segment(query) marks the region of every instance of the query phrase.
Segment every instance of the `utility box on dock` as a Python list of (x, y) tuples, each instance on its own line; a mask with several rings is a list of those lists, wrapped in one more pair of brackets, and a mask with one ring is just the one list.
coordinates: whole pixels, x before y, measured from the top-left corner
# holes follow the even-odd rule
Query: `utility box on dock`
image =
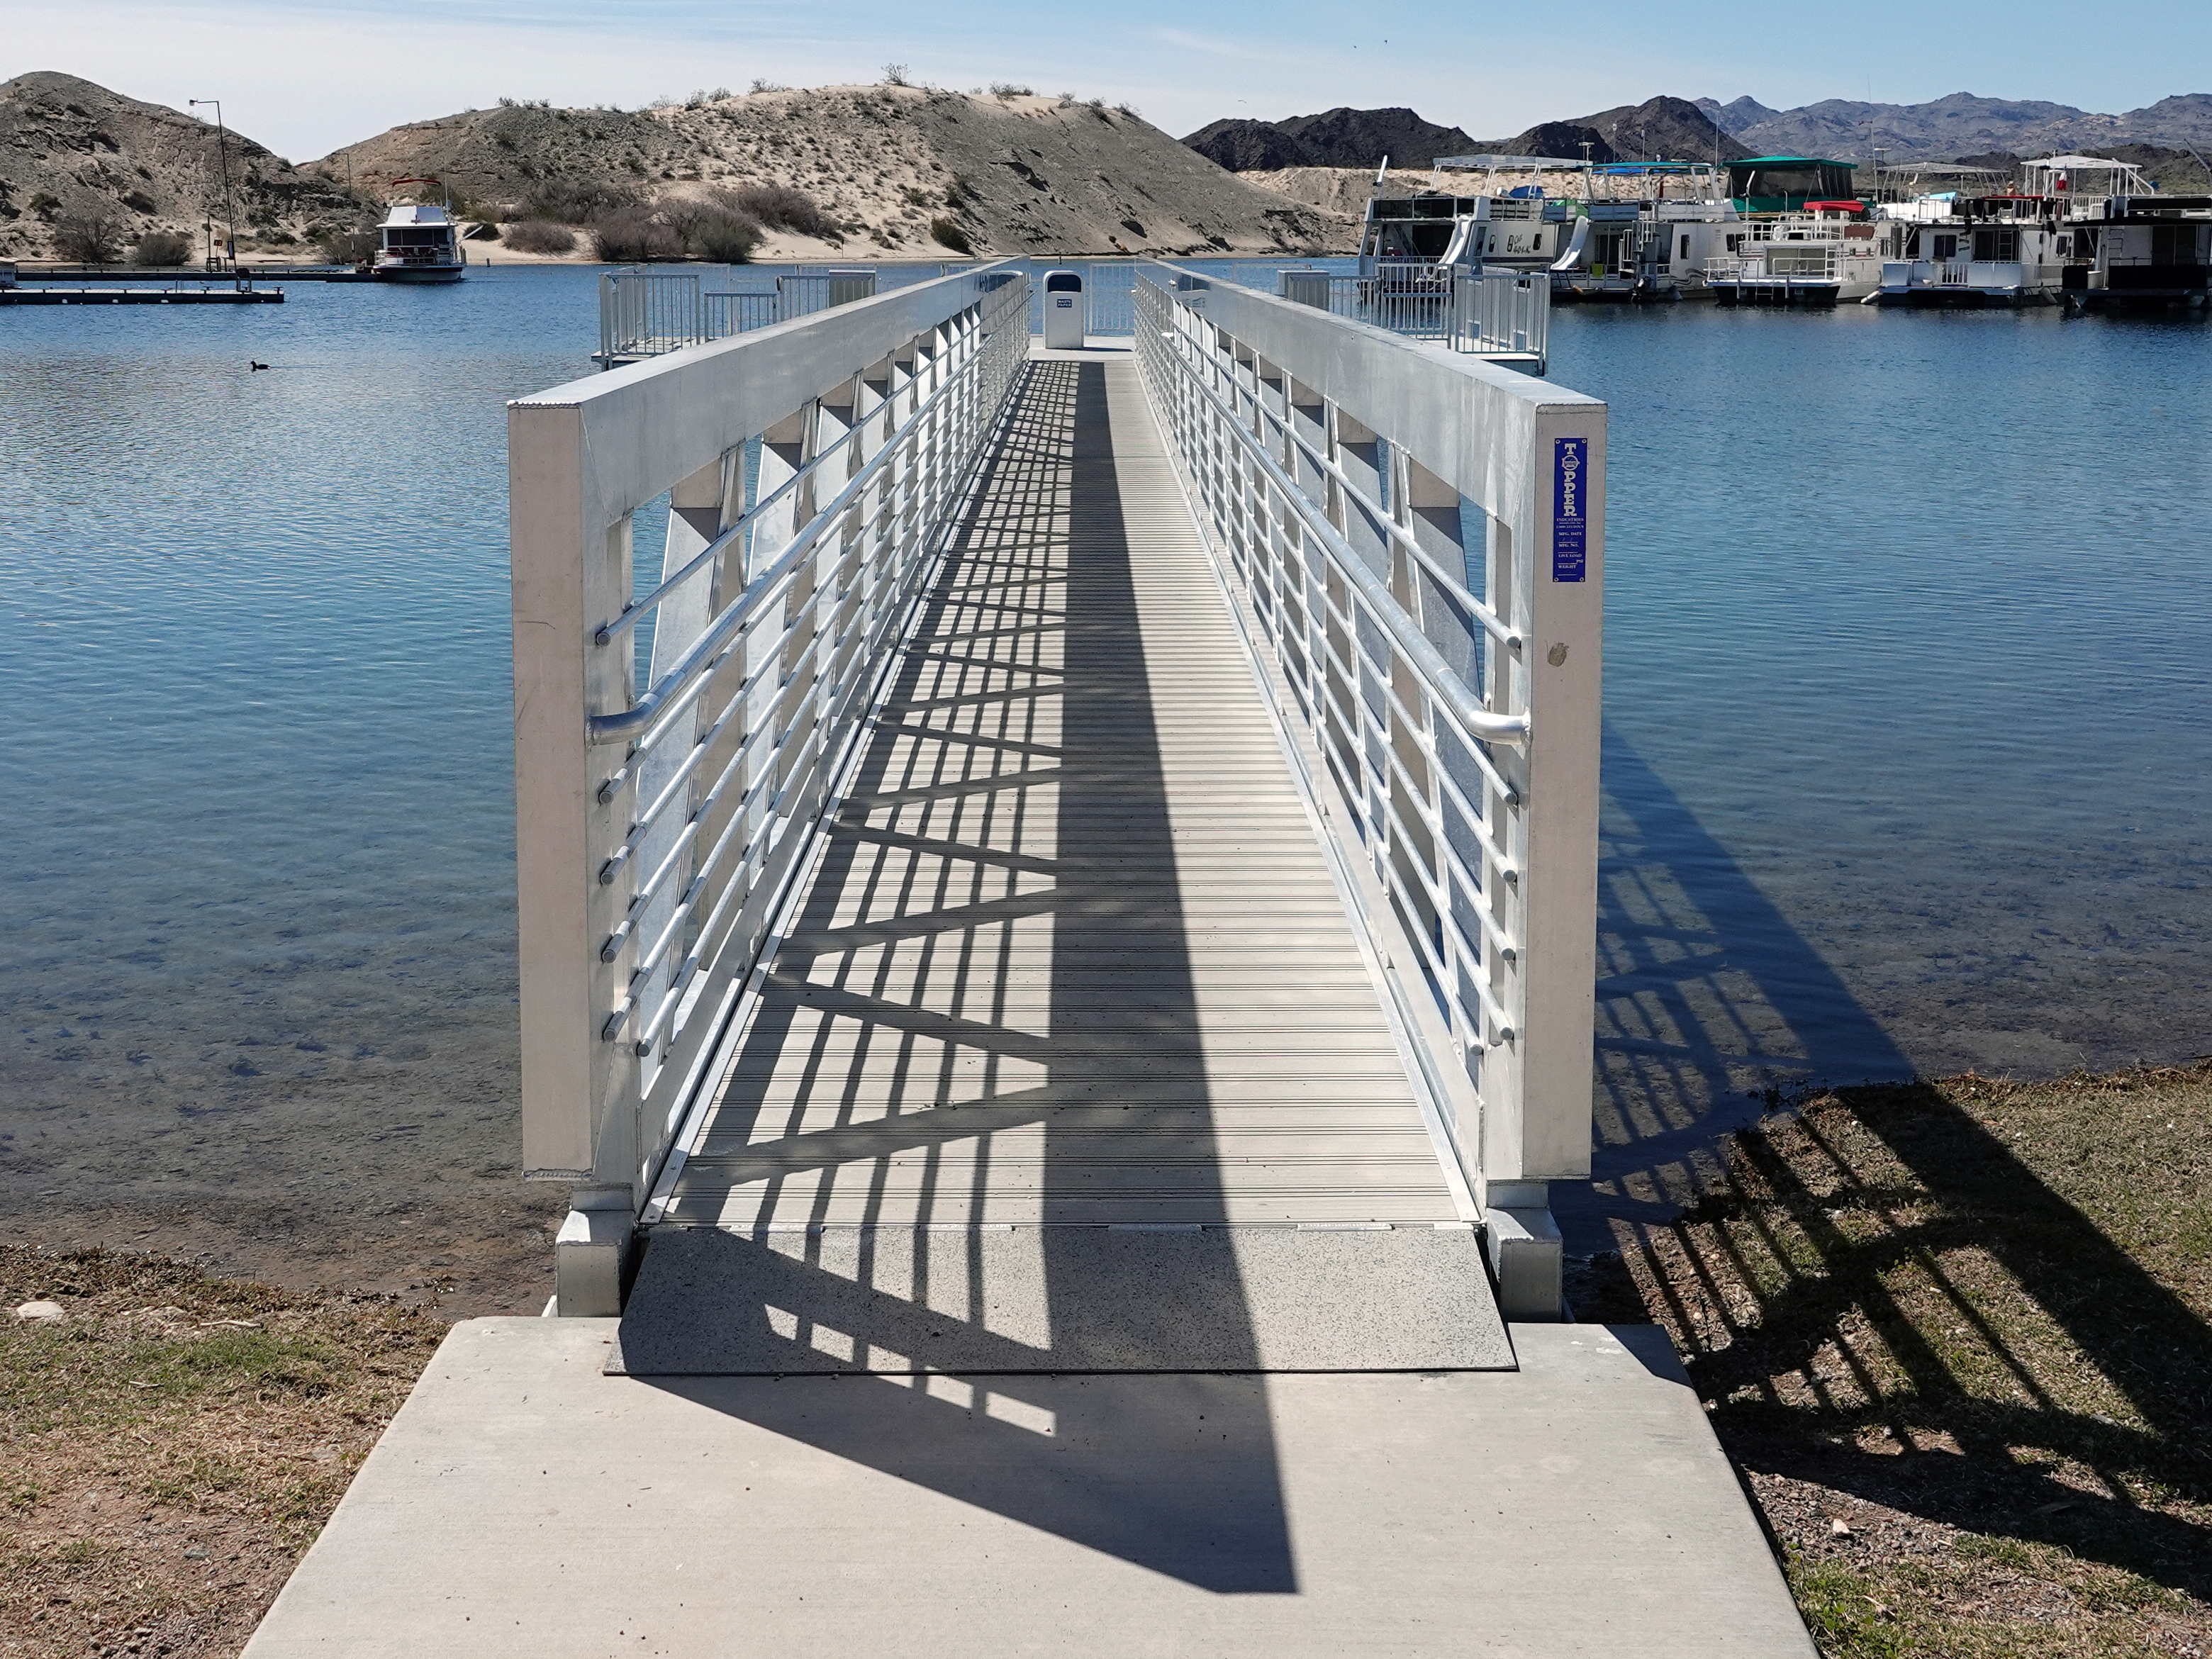
[(1060, 270), (1046, 273), (1042, 295), (1044, 343), (1047, 349), (1081, 349), (1086, 343), (1087, 304), (1082, 276), (1074, 270)]

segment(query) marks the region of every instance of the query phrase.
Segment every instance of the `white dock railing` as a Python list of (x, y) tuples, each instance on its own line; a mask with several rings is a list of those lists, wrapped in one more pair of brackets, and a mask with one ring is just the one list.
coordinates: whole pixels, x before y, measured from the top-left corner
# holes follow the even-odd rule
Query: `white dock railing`
[(599, 283), (600, 348), (594, 358), (605, 368), (725, 338), (873, 295), (878, 283), (874, 269), (832, 269), (797, 271), (774, 276), (772, 288), (706, 290), (698, 273), (635, 270), (603, 273)]
[[(562, 1242), (562, 1310), (613, 1311), (622, 1252), (688, 1098), (764, 946), (769, 922), (848, 764), (923, 582), (985, 455), (1028, 352), (1029, 281), (1018, 264), (981, 267), (594, 377), (509, 405), (524, 1144), (526, 1173), (580, 1188)], [(666, 495), (671, 503), (660, 580), (634, 599), (632, 514)], [(634, 629), (653, 615), (650, 673), (640, 686)]]
[(1547, 273), (1463, 268), (1406, 262), (1386, 264), (1373, 276), (1341, 276), (1320, 270), (1279, 270), (1273, 290), (1285, 299), (1413, 337), (1436, 340), (1459, 352), (1509, 362), (1542, 374), (1547, 359), (1550, 283)]
[(1559, 1255), (1546, 1182), (1587, 1176), (1590, 1155), (1606, 411), (1603, 404), (1492, 365), (1171, 266), (1152, 265), (1138, 283), (1138, 356), (1148, 390), (1279, 710), (1307, 760), (1310, 784), (1424, 1073), (1437, 1126), (1485, 1206), (1508, 1307), (1557, 1303)]

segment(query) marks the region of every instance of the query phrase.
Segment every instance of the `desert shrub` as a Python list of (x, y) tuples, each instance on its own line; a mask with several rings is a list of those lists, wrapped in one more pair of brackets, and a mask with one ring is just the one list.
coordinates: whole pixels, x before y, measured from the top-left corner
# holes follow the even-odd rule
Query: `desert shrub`
[(587, 225), (602, 219), (644, 211), (642, 200), (634, 190), (616, 184), (550, 181), (535, 189), (523, 206), (523, 217), (568, 225)]
[(890, 63), (884, 65), (882, 72), (881, 84), (893, 87), (906, 87), (911, 84), (908, 73), (908, 65), (898, 63)]
[(760, 183), (715, 191), (712, 199), (730, 212), (747, 216), (766, 228), (832, 241), (842, 240), (841, 228), (812, 197), (791, 186), (777, 184)]
[(672, 260), (683, 256), (684, 242), (676, 230), (635, 210), (614, 214), (593, 222), (589, 230), (596, 256), (602, 262), (627, 264)]
[(945, 191), (944, 200), (946, 206), (957, 211), (978, 200), (972, 183), (965, 174), (954, 173)]
[(690, 227), (685, 239), (690, 249), (700, 258), (714, 262), (732, 264), (746, 262), (763, 234), (759, 222), (743, 216), (712, 213), (700, 216)]
[(991, 95), (1002, 100), (1018, 96), (1028, 96), (1034, 95), (1033, 88), (1025, 85), (1011, 82), (993, 82), (989, 88)]
[(123, 225), (118, 216), (106, 209), (94, 208), (61, 216), (55, 221), (55, 246), (63, 258), (87, 264), (111, 264), (118, 258)]
[(133, 262), (142, 267), (175, 266), (187, 263), (193, 249), (191, 239), (184, 233), (156, 230), (148, 232), (140, 238), (133, 251)]
[(761, 77), (756, 77), (750, 82), (749, 91), (754, 94), (774, 93), (791, 90), (787, 85)]
[(133, 189), (121, 198), (124, 206), (137, 213), (149, 215), (156, 212), (158, 205), (155, 201), (143, 191)]
[(1141, 118), (1139, 111), (1129, 102), (1123, 100), (1115, 104), (1114, 107), (1116, 112), (1125, 117), (1133, 119)]
[(544, 254), (563, 254), (572, 252), (576, 245), (576, 236), (568, 227), (534, 218), (516, 224), (505, 233), (504, 240), (508, 246), (527, 252)]
[(932, 238), (941, 246), (963, 255), (973, 254), (973, 244), (966, 231), (953, 218), (939, 217), (931, 221), (929, 228)]
[(37, 192), (30, 198), (27, 204), (28, 210), (33, 214), (50, 222), (61, 204), (58, 198), (46, 192)]

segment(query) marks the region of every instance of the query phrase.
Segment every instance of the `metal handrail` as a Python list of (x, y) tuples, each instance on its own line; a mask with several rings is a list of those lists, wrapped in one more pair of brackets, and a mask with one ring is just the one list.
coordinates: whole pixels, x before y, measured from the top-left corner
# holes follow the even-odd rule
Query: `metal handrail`
[[(1358, 587), (1390, 632), (1393, 640), (1429, 680), (1447, 711), (1470, 738), (1518, 744), (1528, 741), (1530, 726), (1526, 715), (1501, 715), (1481, 707), (1468, 687), (1369, 566), (1317, 509), (1300, 516), (1330, 554), (1333, 565)], [(1226, 417), (1230, 429), (1292, 500), (1310, 503), (1310, 500), (1277, 461), (1243, 426), (1233, 409), (1197, 376), (1196, 371), (1177, 353), (1174, 359), (1192, 379), (1194, 388)], [(1507, 632), (1507, 643), (1517, 646), (1520, 636)], [(1341, 480), (1343, 474), (1332, 466), (1330, 470)], [(1454, 586), (1463, 596), (1463, 583)]]
[[(1027, 358), (1027, 281), (1017, 265), (950, 273), (748, 343), (713, 348), (513, 406), (517, 622), (554, 618), (567, 643), (517, 629), (519, 860), (523, 903), (526, 1152), (532, 1174), (623, 1188), (641, 1203), (665, 1158), (831, 805), (866, 744), (868, 710), (887, 692), (901, 639), (987, 460)], [(665, 568), (648, 592), (630, 600), (631, 520), (658, 495), (672, 501)], [(659, 617), (647, 683), (636, 685), (635, 626), (648, 612)], [(622, 441), (636, 423), (660, 437), (649, 454)]]
[[(684, 657), (627, 711), (591, 717), (586, 726), (591, 743), (623, 742), (647, 731), (665, 708), (672, 714), (685, 705), (669, 702), (679, 686), (691, 680), (710, 661), (718, 661), (746, 623), (792, 573), (823, 531), (884, 468), (901, 441), (983, 360), (973, 356), (903, 422), (828, 506), (821, 509), (743, 594), (714, 619)], [(603, 646), (714, 556), (727, 550), (743, 531), (796, 486), (811, 462), (683, 566), (681, 570), (594, 635), (594, 642)], [(1003, 326), (1012, 304), (1002, 304), (984, 324), (987, 333)], [(856, 425), (816, 459), (823, 460), (864, 429)]]

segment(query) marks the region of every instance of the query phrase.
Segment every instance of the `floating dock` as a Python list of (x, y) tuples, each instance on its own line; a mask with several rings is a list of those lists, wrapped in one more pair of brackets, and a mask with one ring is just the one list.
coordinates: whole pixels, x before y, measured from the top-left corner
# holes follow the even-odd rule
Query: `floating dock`
[(283, 289), (109, 289), (0, 287), (0, 306), (54, 305), (88, 306), (141, 305), (271, 304), (283, 302), (285, 297)]

